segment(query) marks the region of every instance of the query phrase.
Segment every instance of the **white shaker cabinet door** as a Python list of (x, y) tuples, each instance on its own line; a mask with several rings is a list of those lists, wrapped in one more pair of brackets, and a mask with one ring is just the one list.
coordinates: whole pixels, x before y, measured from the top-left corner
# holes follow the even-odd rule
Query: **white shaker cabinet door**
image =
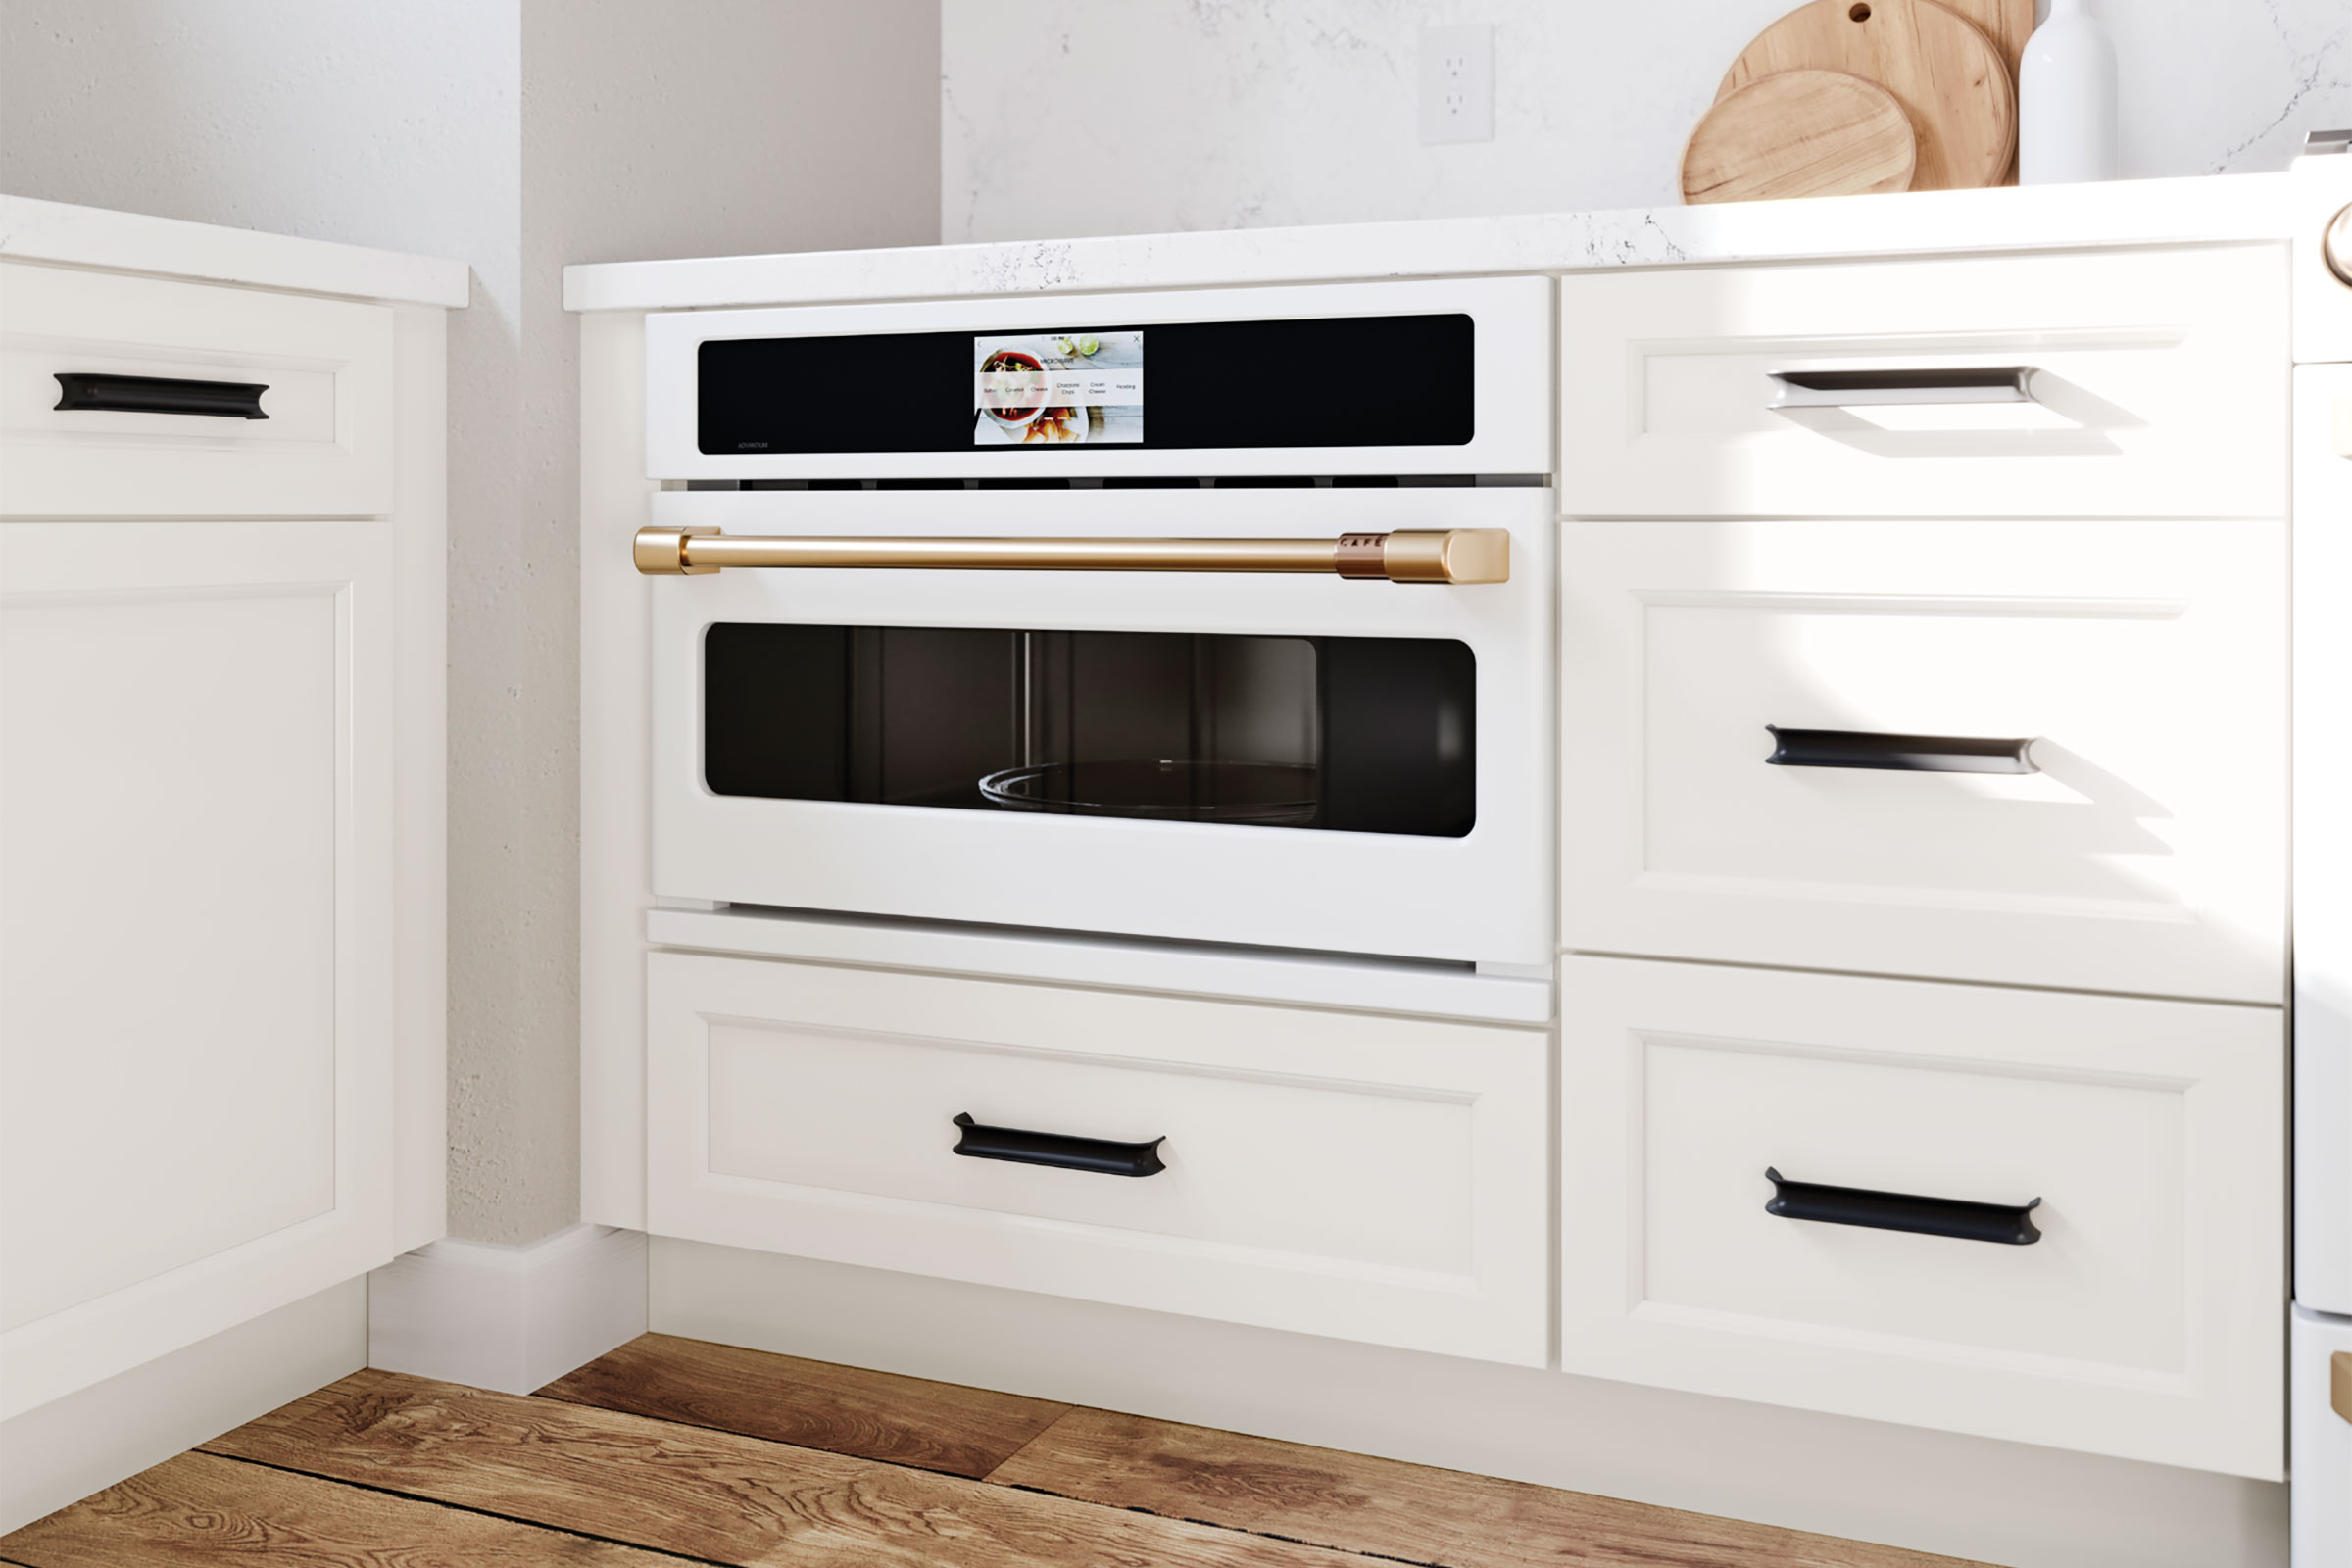
[(392, 1251), (392, 523), (335, 522), (0, 524), (0, 1419), (380, 1264)]

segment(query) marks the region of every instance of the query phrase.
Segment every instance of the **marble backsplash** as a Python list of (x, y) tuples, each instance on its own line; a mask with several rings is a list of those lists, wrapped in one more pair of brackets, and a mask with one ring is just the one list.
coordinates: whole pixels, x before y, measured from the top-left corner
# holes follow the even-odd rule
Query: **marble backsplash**
[[(1650, 206), (1675, 203), (1681, 147), (1738, 50), (1795, 0), (1684, 0), (1673, 8), (1623, 0), (942, 0), (942, 239), (955, 242)], [(2121, 58), (2125, 172), (2136, 177), (2280, 169), (2311, 127), (2352, 124), (2352, 5), (2343, 0), (2094, 0)], [(1492, 142), (1423, 147), (1415, 122), (1418, 33), (1423, 26), (1471, 22), (1495, 25), (1497, 136)]]

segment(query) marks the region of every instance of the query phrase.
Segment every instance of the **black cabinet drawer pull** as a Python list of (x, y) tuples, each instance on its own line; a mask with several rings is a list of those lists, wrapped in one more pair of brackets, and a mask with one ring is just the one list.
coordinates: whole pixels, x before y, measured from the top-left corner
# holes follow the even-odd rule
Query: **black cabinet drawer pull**
[(2034, 737), (1993, 739), (1792, 728), (1767, 724), (1776, 748), (1766, 760), (1772, 765), (2005, 774), (2028, 774), (2041, 770), (2029, 755)]
[(1765, 1174), (1777, 1190), (1765, 1206), (1767, 1213), (1782, 1217), (2022, 1246), (2036, 1243), (2042, 1235), (2030, 1216), (2042, 1200), (2037, 1197), (2023, 1205), (2007, 1205), (1899, 1194), (1790, 1181), (1769, 1166)]
[(53, 371), (62, 393), (54, 409), (62, 411), (109, 411), (264, 419), (270, 416), (260, 408), (260, 398), (269, 388), (267, 384), (142, 376)]
[(1767, 406), (1775, 409), (1906, 405), (1934, 405), (2034, 402), (2035, 368), (2013, 366), (1984, 368), (1894, 368), (1771, 372), (1766, 376), (1776, 389)]
[(966, 1112), (952, 1118), (961, 1133), (952, 1152), (958, 1155), (1138, 1178), (1152, 1175), (1166, 1169), (1157, 1152), (1165, 1137), (1132, 1143), (983, 1125), (978, 1123)]

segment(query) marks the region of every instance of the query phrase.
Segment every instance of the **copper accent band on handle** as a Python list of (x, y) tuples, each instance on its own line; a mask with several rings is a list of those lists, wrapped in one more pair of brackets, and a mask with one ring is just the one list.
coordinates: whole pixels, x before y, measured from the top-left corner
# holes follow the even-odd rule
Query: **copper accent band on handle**
[(1332, 567), (1340, 577), (1355, 580), (1386, 580), (1385, 548), (1388, 536), (1377, 533), (1348, 533), (1337, 540)]
[(1479, 584), (1506, 582), (1509, 577), (1509, 536), (1506, 529), (1465, 529), (1355, 534), (1330, 539), (1049, 537), (972, 538), (729, 537), (712, 527), (645, 527), (634, 536), (633, 561), (646, 575), (709, 574), (724, 567), (1104, 571), (1320, 574), (1405, 583)]
[(2352, 1423), (2352, 1352), (2338, 1350), (2330, 1354), (2330, 1406), (2334, 1413), (2348, 1423)]

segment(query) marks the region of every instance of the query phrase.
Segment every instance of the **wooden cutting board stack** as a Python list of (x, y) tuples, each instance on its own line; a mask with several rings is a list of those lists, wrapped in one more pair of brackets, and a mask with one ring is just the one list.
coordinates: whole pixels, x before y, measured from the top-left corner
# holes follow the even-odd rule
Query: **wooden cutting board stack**
[(2034, 0), (1812, 0), (1766, 28), (1736, 60), (1685, 151), (1681, 176), (1686, 201), (1695, 203), (1904, 190), (1974, 188), (2012, 180), (2017, 137), (2017, 68), (2034, 24)]

